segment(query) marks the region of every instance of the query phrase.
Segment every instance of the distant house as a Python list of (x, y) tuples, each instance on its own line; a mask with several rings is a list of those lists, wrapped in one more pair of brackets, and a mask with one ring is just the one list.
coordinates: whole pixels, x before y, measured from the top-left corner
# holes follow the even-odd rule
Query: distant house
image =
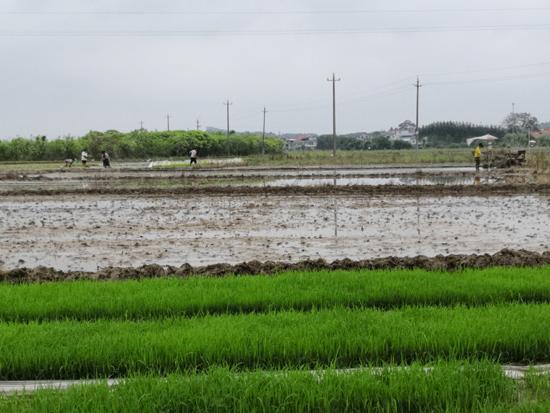
[(301, 150), (315, 150), (317, 147), (317, 135), (311, 134), (298, 134), (293, 136), (285, 138), (285, 149), (290, 151)]
[(550, 128), (545, 128), (538, 131), (535, 131), (531, 132), (530, 136), (535, 139), (537, 139), (546, 136), (550, 136)]
[(407, 142), (413, 145), (417, 144), (416, 143), (416, 128), (415, 124), (411, 121), (406, 121), (402, 122), (397, 128), (392, 128), (388, 131), (390, 140), (395, 141), (399, 140)]

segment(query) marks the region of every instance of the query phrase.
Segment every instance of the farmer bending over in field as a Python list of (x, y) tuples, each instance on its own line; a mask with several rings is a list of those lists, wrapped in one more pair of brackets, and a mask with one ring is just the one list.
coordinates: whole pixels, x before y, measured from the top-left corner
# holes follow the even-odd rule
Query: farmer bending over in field
[(483, 148), (483, 143), (479, 143), (473, 152), (474, 157), (475, 161), (476, 172), (479, 172), (481, 160), (481, 148)]
[(195, 164), (197, 164), (197, 151), (196, 149), (192, 149), (190, 152), (190, 165)]
[(66, 167), (72, 167), (73, 162), (74, 164), (74, 159), (72, 158), (68, 158), (64, 160), (65, 165), (63, 166)]

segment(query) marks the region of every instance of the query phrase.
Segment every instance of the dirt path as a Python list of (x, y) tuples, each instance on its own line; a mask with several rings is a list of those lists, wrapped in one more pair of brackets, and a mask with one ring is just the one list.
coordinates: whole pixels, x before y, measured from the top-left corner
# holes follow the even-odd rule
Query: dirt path
[[(105, 383), (110, 387), (116, 386), (125, 379), (106, 379), (104, 380), (52, 380), (30, 381), (0, 381), (0, 394), (8, 395), (19, 394), (23, 393), (27, 394), (46, 389), (53, 390), (66, 390), (73, 386), (94, 385)], [(536, 374), (542, 375), (546, 375), (550, 374), (550, 365), (544, 365), (527, 366), (513, 365), (502, 365), (502, 371), (504, 376), (513, 380), (523, 380), (530, 369)], [(380, 374), (380, 372), (388, 368), (371, 368), (367, 369), (361, 368), (354, 368), (348, 369), (335, 370), (340, 374), (351, 374), (363, 371), (369, 371), (374, 375)], [(320, 377), (324, 374), (325, 370), (313, 370), (309, 372), (316, 377)], [(396, 367), (396, 369), (402, 370), (407, 368)], [(425, 371), (430, 372), (431, 368), (426, 368)], [(273, 374), (282, 374), (275, 372), (270, 372)]]
[(504, 248), (546, 251), (550, 244), (550, 197), (541, 195), (470, 197), (442, 196), (432, 197), (347, 195), (343, 196), (204, 196), (191, 193), (184, 196), (151, 196), (77, 195), (1, 197), (0, 202), (0, 265), (5, 269), (44, 266), (66, 271), (94, 271), (107, 267), (136, 267), (152, 264), (180, 267), (183, 263), (199, 266), (221, 263), (234, 264), (250, 260), (294, 262), (321, 258), (330, 261), (346, 258), (354, 260), (390, 256), (407, 256), (449, 254), (493, 253)]

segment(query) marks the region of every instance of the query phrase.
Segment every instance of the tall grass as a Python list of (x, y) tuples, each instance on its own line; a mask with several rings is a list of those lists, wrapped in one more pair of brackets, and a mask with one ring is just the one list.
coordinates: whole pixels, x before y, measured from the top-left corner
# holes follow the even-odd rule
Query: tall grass
[(18, 285), (0, 284), (0, 320), (9, 321), (53, 320), (58, 319), (92, 320), (100, 318), (123, 319), (140, 319), (209, 314), (263, 312), (279, 310), (308, 310), (344, 306), (352, 308), (377, 308), (390, 309), (409, 305), (452, 306), (461, 304), (471, 306), (512, 302), (544, 303), (550, 301), (550, 267), (534, 268), (495, 268), (479, 270), (469, 270), (453, 273), (416, 270), (376, 271), (354, 271), (291, 272), (269, 277), (248, 276), (216, 278), (197, 277), (113, 282), (85, 281)]
[(0, 409), (4, 412), (122, 412), (304, 412), (475, 412), (486, 406), (507, 405), (514, 403), (517, 385), (504, 378), (498, 366), (483, 362), (479, 363), (439, 363), (427, 374), (419, 364), (407, 370), (385, 369), (375, 374), (366, 371), (339, 374), (335, 371), (328, 371), (320, 375), (301, 371), (259, 372), (236, 374), (226, 369), (215, 369), (205, 374), (186, 376), (170, 376), (164, 379), (148, 377), (130, 379), (111, 389), (104, 385), (84, 386), (76, 387), (64, 392), (42, 391), (30, 396), (13, 396), (0, 401)]
[(528, 150), (527, 157), (527, 165), (532, 168), (536, 170), (537, 172), (545, 174), (550, 172), (550, 151), (546, 148), (534, 148)]
[(0, 379), (72, 378), (118, 376), (136, 373), (166, 373), (202, 369), (217, 365), (248, 369), (331, 365), (345, 367), (387, 362), (406, 363), (415, 361), (428, 362), (437, 359), (487, 359), (504, 362), (537, 362), (550, 360), (550, 305), (515, 304), (474, 308), (406, 308), (392, 311), (333, 309), (306, 313), (287, 312), (230, 316), (210, 316), (188, 319), (166, 319), (159, 321), (112, 321), (80, 322), (72, 321), (17, 323), (0, 323)]

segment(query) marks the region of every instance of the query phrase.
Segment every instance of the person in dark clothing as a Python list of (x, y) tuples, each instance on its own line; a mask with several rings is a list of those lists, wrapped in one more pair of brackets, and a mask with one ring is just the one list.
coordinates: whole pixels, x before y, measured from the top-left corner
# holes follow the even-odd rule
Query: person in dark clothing
[(104, 168), (110, 168), (110, 159), (109, 155), (106, 151), (102, 151), (101, 153), (101, 157), (102, 163)]

